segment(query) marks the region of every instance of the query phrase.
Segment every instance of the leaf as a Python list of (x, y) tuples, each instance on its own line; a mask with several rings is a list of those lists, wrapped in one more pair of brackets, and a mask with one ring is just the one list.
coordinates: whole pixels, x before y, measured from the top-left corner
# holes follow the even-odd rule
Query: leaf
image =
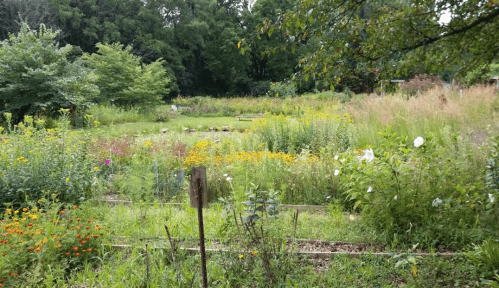
[(335, 88), (333, 84), (331, 84), (330, 87), (330, 91), (334, 91), (334, 87)]
[(246, 201), (242, 203), (246, 205), (248, 206), (253, 207), (255, 206), (254, 202), (250, 201)]

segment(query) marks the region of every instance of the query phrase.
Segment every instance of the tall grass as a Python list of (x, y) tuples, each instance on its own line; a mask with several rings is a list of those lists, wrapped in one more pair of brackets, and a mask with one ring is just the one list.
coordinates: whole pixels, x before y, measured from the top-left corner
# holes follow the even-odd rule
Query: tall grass
[(102, 125), (109, 125), (126, 123), (139, 122), (149, 122), (156, 121), (156, 116), (150, 111), (141, 111), (137, 108), (132, 107), (128, 108), (123, 108), (115, 106), (93, 105), (86, 113), (94, 116), (94, 120), (99, 122)]
[(443, 143), (446, 133), (459, 133), (471, 138), (474, 144), (482, 144), (486, 139), (488, 134), (487, 127), (497, 131), (497, 125), (487, 126), (497, 120), (497, 114), (493, 108), (493, 104), (498, 100), (493, 87), (481, 86), (477, 86), (464, 90), (462, 94), (457, 91), (452, 91), (438, 87), (408, 99), (406, 95), (399, 93), (383, 97), (373, 95), (361, 100), (353, 100), (346, 106), (345, 110), (352, 115), (356, 123), (355, 130), (356, 141), (360, 147), (377, 143), (376, 134), (387, 126), (392, 126), (392, 130), (400, 135), (408, 135), (411, 139), (423, 134), (431, 133)]

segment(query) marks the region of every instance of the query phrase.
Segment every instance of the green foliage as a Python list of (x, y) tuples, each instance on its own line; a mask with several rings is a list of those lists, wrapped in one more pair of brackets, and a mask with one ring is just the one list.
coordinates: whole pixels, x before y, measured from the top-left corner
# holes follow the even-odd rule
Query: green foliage
[(489, 278), (499, 273), (499, 241), (490, 239), (486, 239), (481, 245), (474, 245), (473, 250), (466, 253), (466, 255), (472, 262), (481, 276), (487, 278)]
[[(321, 43), (313, 48), (311, 53), (304, 55), (299, 62), (300, 71), (295, 72), (295, 76), (321, 80), (327, 86), (341, 84), (349, 79), (356, 79), (364, 81), (370, 86), (375, 85), (377, 76), (387, 79), (390, 77), (409, 74), (414, 67), (423, 67), (429, 72), (436, 72), (459, 64), (460, 76), (494, 60), (496, 56), (491, 48), (497, 45), (497, 38), (492, 35), (498, 26), (498, 11), (493, 4), (475, 0), (462, 5), (449, 1), (434, 2), (430, 1), (392, 1), (388, 3), (377, 1), (347, 2), (340, 0), (329, 1), (314, 0), (298, 2), (276, 20), (268, 19), (261, 21), (252, 38), (259, 39), (277, 31), (283, 32), (285, 41), (273, 45), (269, 43), (263, 55), (271, 55), (291, 45), (292, 51), (316, 36)], [(241, 50), (249, 49), (259, 45), (257, 41), (244, 41)], [(443, 15), (451, 15), (447, 23), (440, 20)], [(359, 81), (352, 81), (352, 87)]]
[(42, 121), (35, 126), (32, 117), (26, 116), (24, 123), (19, 123), (15, 129), (11, 131), (8, 138), (0, 143), (0, 203), (10, 203), (14, 208), (31, 202), (35, 202), (49, 195), (56, 194), (58, 200), (64, 203), (78, 203), (87, 199), (91, 196), (91, 188), (96, 182), (91, 160), (88, 154), (86, 142), (80, 142), (85, 135), (68, 135), (68, 120), (61, 121), (61, 127), (56, 129), (44, 130)]
[(96, 83), (102, 92), (97, 100), (102, 101), (110, 101), (120, 106), (137, 106), (143, 108), (152, 107), (161, 103), (162, 95), (168, 93), (167, 85), (170, 83), (166, 72), (162, 66), (163, 61), (159, 59), (147, 65), (141, 65), (141, 58), (131, 54), (131, 46), (123, 48), (123, 44), (105, 44), (97, 43), (98, 50), (96, 54), (84, 54), (83, 59), (85, 59), (90, 67), (94, 68), (97, 78)]
[(386, 242), (395, 244), (402, 243), (419, 243), (426, 247), (460, 247), (472, 241), (480, 241), (486, 236), (485, 229), (495, 229), (490, 222), (477, 222), (477, 214), (484, 215), (484, 200), (483, 174), (464, 164), (467, 156), (461, 156), (438, 145), (430, 134), (426, 138), (418, 137), (413, 143), (405, 137), (398, 137), (388, 129), (380, 134), (384, 140), (377, 151), (364, 150), (364, 156), (350, 159), (343, 169), (343, 190), (354, 205), (354, 209), (360, 206), (364, 215), (363, 220), (377, 228), (384, 237)]
[(292, 84), (288, 82), (284, 83), (278, 82), (280, 83), (271, 83), (270, 88), (266, 95), (266, 96), (273, 97), (278, 97), (282, 98), (293, 97), (296, 95), (296, 89)]
[(42, 24), (38, 32), (30, 30), (24, 23), (17, 36), (11, 34), (8, 40), (1, 41), (0, 52), (0, 111), (13, 113), (15, 123), (23, 120), (24, 115), (32, 115), (37, 112), (51, 115), (60, 108), (68, 108), (73, 105), (81, 109), (87, 100), (98, 94), (98, 88), (93, 83), (94, 79), (86, 68), (78, 61), (70, 63), (66, 58), (72, 47), (68, 45), (60, 49), (55, 42), (58, 33), (48, 29)]

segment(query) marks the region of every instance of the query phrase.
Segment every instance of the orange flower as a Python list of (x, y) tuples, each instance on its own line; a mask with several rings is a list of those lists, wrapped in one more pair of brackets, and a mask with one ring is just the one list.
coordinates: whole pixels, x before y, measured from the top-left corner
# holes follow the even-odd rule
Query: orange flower
[(78, 251), (78, 247), (73, 247), (72, 250), (74, 251)]
[(80, 256), (80, 253), (76, 253), (75, 256), (78, 257)]
[(88, 252), (92, 252), (92, 248), (88, 248), (87, 250)]
[(66, 255), (69, 256), (70, 256), (70, 252), (67, 252)]

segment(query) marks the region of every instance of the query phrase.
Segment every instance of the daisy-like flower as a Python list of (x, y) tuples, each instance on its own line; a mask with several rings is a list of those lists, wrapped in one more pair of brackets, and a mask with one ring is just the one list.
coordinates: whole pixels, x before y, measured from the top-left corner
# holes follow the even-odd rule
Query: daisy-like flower
[(229, 177), (226, 178), (227, 181), (230, 181), (234, 178)]
[(334, 160), (338, 160), (339, 158), (338, 154), (337, 156), (336, 154), (334, 157)]
[(367, 193), (371, 193), (372, 192), (372, 188), (370, 185), (367, 190)]
[(418, 136), (414, 141), (414, 145), (416, 148), (419, 147), (424, 144), (424, 139), (420, 136)]
[(334, 176), (338, 176), (340, 172), (337, 168), (334, 172)]
[(396, 201), (397, 201), (398, 197), (397, 195), (395, 196), (394, 196), (393, 200)]
[(364, 160), (364, 159), (369, 163), (375, 159), (374, 153), (372, 149), (366, 149), (362, 152), (364, 152), (364, 155), (362, 157), (358, 157), (360, 161)]
[(227, 177), (228, 175), (228, 173), (223, 174), (224, 177)]

